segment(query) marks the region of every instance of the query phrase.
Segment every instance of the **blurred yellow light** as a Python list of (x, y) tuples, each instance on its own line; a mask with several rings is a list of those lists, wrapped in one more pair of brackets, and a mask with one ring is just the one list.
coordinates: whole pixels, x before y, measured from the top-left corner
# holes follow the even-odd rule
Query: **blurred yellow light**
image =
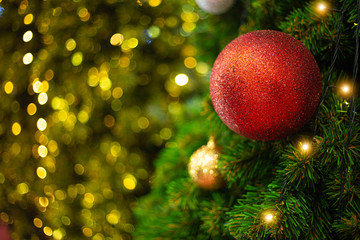
[(39, 199), (39, 203), (41, 207), (47, 207), (49, 204), (49, 199), (46, 197), (40, 197)]
[(56, 141), (52, 140), (50, 140), (48, 144), (48, 150), (52, 153), (56, 153), (54, 152), (58, 151), (58, 145)]
[(209, 67), (206, 63), (202, 62), (199, 62), (196, 67), (196, 71), (201, 74), (207, 74), (209, 71)]
[(99, 85), (102, 90), (105, 91), (109, 90), (111, 88), (112, 84), (111, 80), (107, 77), (102, 77), (100, 80), (100, 81)]
[(55, 231), (54, 229), (53, 235), (54, 239), (59, 240), (63, 238), (64, 236), (61, 230), (62, 229), (56, 229)]
[(29, 65), (33, 60), (33, 56), (32, 53), (26, 53), (23, 58), (23, 62), (25, 65)]
[(31, 41), (32, 37), (33, 39), (33, 32), (29, 30), (30, 31), (25, 32), (23, 36), (23, 40), (24, 42), (28, 42)]
[(88, 12), (87, 8), (81, 8), (78, 12), (78, 16), (81, 18), (85, 18), (88, 14)]
[(71, 61), (73, 65), (74, 66), (78, 66), (82, 63), (83, 59), (83, 55), (82, 52), (77, 52), (73, 54), (71, 60)]
[(86, 123), (88, 121), (89, 117), (89, 115), (86, 111), (82, 110), (78, 113), (77, 117), (78, 119), (81, 123)]
[(131, 48), (136, 48), (138, 45), (138, 39), (136, 38), (130, 38), (127, 42), (128, 47)]
[(45, 75), (45, 79), (48, 81), (52, 79), (53, 79), (54, 75), (54, 71), (51, 69), (50, 69), (46, 71)]
[(132, 175), (130, 174), (126, 174), (123, 180), (123, 184), (126, 189), (130, 190), (134, 190), (137, 184), (137, 182), (136, 178)]
[(76, 41), (74, 39), (70, 38), (66, 41), (65, 46), (68, 51), (73, 51), (76, 47)]
[(189, 80), (187, 75), (185, 74), (179, 74), (175, 77), (175, 81), (177, 85), (182, 86), (186, 85), (187, 84)]
[(197, 63), (196, 59), (192, 57), (187, 57), (186, 59), (185, 57), (184, 64), (186, 67), (191, 69), (196, 67)]
[(82, 202), (82, 205), (87, 208), (92, 208), (94, 204), (95, 198), (93, 194), (89, 193), (85, 193), (84, 196), (84, 198)]
[(161, 31), (159, 27), (155, 25), (151, 26), (148, 30), (147, 33), (149, 36), (150, 37), (153, 39), (158, 38), (161, 32)]
[(79, 164), (75, 164), (74, 169), (75, 173), (79, 175), (82, 175), (83, 174), (85, 170), (83, 166), (84, 165)]
[(13, 123), (12, 128), (12, 132), (15, 136), (20, 134), (21, 130), (21, 126), (18, 122), (14, 122), (16, 123)]
[(138, 120), (138, 125), (141, 129), (145, 129), (148, 128), (150, 122), (149, 121), (146, 117), (140, 117)]
[(42, 220), (38, 218), (34, 218), (33, 223), (35, 227), (40, 228), (44, 225), (43, 224)]
[(172, 132), (170, 128), (164, 128), (160, 130), (160, 137), (165, 140), (169, 140), (172, 136)]
[(38, 167), (36, 171), (37, 175), (39, 178), (43, 179), (47, 176), (47, 172), (45, 168), (41, 167)]
[(11, 94), (13, 91), (14, 90), (14, 86), (12, 82), (11, 81), (7, 81), (9, 82), (6, 82), (4, 86), (4, 90), (6, 94)]
[(48, 95), (45, 93), (40, 93), (38, 97), (38, 101), (40, 105), (44, 105), (48, 100)]
[(88, 77), (88, 81), (87, 81), (89, 86), (92, 87), (96, 87), (99, 83), (99, 77), (96, 75), (91, 75)]
[(9, 221), (9, 215), (5, 212), (1, 212), (0, 215), (0, 220), (6, 223), (7, 222)]
[(52, 236), (53, 231), (52, 230), (50, 227), (46, 226), (43, 228), (43, 233), (44, 231), (45, 235), (50, 236)]
[(37, 110), (37, 108), (35, 104), (34, 103), (30, 103), (27, 108), (27, 113), (31, 116), (35, 114)]
[(31, 14), (27, 14), (24, 18), (24, 24), (27, 25), (31, 24), (34, 18), (33, 14), (29, 13)]
[(104, 118), (104, 122), (105, 126), (110, 128), (114, 126), (115, 122), (115, 121), (114, 117), (110, 115), (106, 115)]
[(36, 80), (33, 84), (33, 91), (36, 93), (40, 93), (43, 89), (43, 84), (38, 80)]
[(85, 237), (91, 237), (93, 234), (93, 232), (91, 228), (86, 227), (82, 229), (82, 231)]
[(43, 81), (42, 84), (42, 92), (47, 92), (49, 88), (49, 83), (47, 81)]
[(27, 183), (21, 183), (17, 185), (17, 192), (23, 195), (24, 194), (28, 193), (29, 191), (29, 187)]
[(197, 53), (197, 49), (192, 45), (185, 45), (182, 50), (182, 54), (186, 56), (195, 56)]
[(91, 67), (88, 71), (88, 76), (97, 75), (95, 76), (99, 75), (99, 72), (97, 68), (95, 67)]
[(63, 110), (62, 110), (58, 112), (58, 118), (59, 120), (64, 122), (65, 121), (67, 120), (68, 116), (69, 115), (67, 111)]
[(108, 214), (106, 216), (106, 220), (111, 224), (116, 225), (119, 221), (121, 215), (119, 211), (117, 210), (113, 210)]
[(191, 22), (186, 22), (182, 24), (182, 27), (184, 31), (189, 32), (193, 31), (195, 28), (196, 26), (197, 25)]
[(165, 24), (169, 27), (171, 28), (176, 27), (176, 26), (178, 23), (178, 19), (176, 17), (172, 16), (171, 16), (165, 20)]
[(118, 157), (120, 155), (121, 151), (121, 145), (117, 142), (112, 142), (110, 150), (110, 152), (114, 157)]
[(162, 1), (163, 0), (149, 0), (148, 2), (151, 7), (156, 7), (160, 5)]
[(124, 39), (124, 36), (122, 34), (118, 33), (117, 33), (113, 35), (112, 36), (110, 39), (110, 41), (111, 45), (116, 46), (120, 46), (122, 43)]
[(62, 216), (61, 219), (61, 221), (64, 225), (69, 226), (71, 223), (71, 219), (70, 218), (66, 216)]
[(45, 119), (41, 118), (39, 118), (37, 122), (37, 127), (40, 131), (44, 131), (46, 129), (47, 125), (47, 123)]
[(64, 200), (66, 199), (66, 195), (65, 191), (61, 190), (57, 190), (56, 189), (55, 194), (56, 199), (60, 200)]
[(122, 97), (123, 93), (123, 92), (122, 88), (118, 87), (114, 88), (112, 92), (112, 96), (117, 99)]
[(119, 63), (120, 67), (125, 68), (129, 66), (130, 65), (130, 61), (129, 57), (125, 56), (124, 56), (119, 59)]
[(47, 156), (48, 152), (48, 150), (46, 146), (42, 145), (41, 144), (38, 148), (38, 154), (41, 155), (39, 156), (43, 158)]

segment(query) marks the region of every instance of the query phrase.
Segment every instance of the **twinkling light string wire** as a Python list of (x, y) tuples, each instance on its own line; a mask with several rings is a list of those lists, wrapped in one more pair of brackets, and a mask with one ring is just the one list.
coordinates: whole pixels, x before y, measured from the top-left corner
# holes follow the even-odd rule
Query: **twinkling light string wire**
[[(360, 17), (360, 0), (358, 0), (357, 3), (357, 21), (356, 34), (355, 39), (356, 39), (354, 63), (353, 68), (352, 85), (353, 93), (350, 100), (349, 114), (348, 131), (345, 145), (345, 149), (347, 150), (349, 149), (349, 145), (352, 137), (352, 131), (356, 112), (355, 105), (355, 100), (354, 91), (355, 83), (357, 76), (358, 72), (358, 68), (359, 46), (359, 39)], [(339, 200), (339, 212), (340, 216), (342, 215), (344, 206), (343, 201), (343, 196), (345, 189), (345, 185), (348, 166), (346, 161), (342, 161), (342, 176), (340, 193)], [(346, 153), (346, 157), (349, 158), (349, 157)]]
[(318, 118), (320, 109), (322, 104), (323, 104), (326, 94), (328, 90), (331, 86), (329, 85), (332, 75), (332, 74), (338, 54), (342, 31), (342, 25), (346, 7), (346, 4), (347, 0), (344, 0), (342, 7), (340, 11), (341, 13), (337, 31), (336, 41), (334, 53), (332, 58), (330, 67), (327, 76), (323, 90), (321, 95), (320, 102), (314, 116), (314, 122), (313, 137), (315, 136), (317, 131), (318, 125)]
[[(344, 0), (341, 10), (340, 9), (341, 14), (338, 27), (336, 39), (335, 50), (332, 59), (330, 67), (328, 73), (324, 88), (321, 95), (321, 99), (318, 107), (316, 111), (314, 121), (315, 121), (313, 133), (313, 136), (315, 136), (317, 128), (317, 120), (320, 108), (325, 98), (327, 91), (330, 86), (329, 84), (331, 79), (332, 74), (338, 54), (341, 35), (342, 33), (342, 24), (345, 12), (346, 4), (347, 0)], [(282, 202), (287, 191), (288, 183), (288, 179), (285, 179), (279, 199), (278, 203)]]
[[(331, 63), (327, 76), (323, 90), (321, 94), (320, 102), (316, 111), (314, 115), (314, 121), (313, 138), (316, 134), (317, 130), (317, 122), (320, 109), (320, 108), (324, 101), (327, 92), (329, 88), (331, 88), (330, 82), (334, 68), (336, 60), (337, 60), (340, 42), (341, 38), (343, 21), (345, 13), (347, 0), (344, 0), (341, 10), (339, 10), (329, 9), (335, 12), (339, 12), (341, 13), (338, 25), (337, 32), (335, 48), (334, 53), (332, 57)], [(287, 191), (288, 185), (288, 179), (287, 177), (284, 181), (278, 202), (279, 205), (282, 201), (283, 201)], [(355, 58), (357, 59), (358, 52), (356, 52), (356, 56)], [(267, 239), (271, 238), (268, 234)], [(360, 0), (358, 0), (358, 5), (359, 3)], [(358, 36), (358, 31), (357, 33), (357, 38)], [(357, 66), (357, 62), (356, 60), (356, 64)], [(276, 206), (275, 209), (273, 210), (276, 210)], [(353, 98), (352, 101), (354, 101)], [(358, 26), (359, 28), (359, 23)]]

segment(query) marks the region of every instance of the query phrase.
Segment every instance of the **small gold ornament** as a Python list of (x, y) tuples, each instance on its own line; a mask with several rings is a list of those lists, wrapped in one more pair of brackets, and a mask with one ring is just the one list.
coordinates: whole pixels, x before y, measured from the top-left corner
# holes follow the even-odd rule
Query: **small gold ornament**
[(202, 188), (206, 190), (216, 190), (222, 187), (224, 182), (223, 178), (219, 170), (218, 165), (219, 152), (217, 148), (213, 137), (211, 137), (207, 144), (201, 147), (192, 154), (188, 167), (189, 174), (193, 181), (197, 184)]

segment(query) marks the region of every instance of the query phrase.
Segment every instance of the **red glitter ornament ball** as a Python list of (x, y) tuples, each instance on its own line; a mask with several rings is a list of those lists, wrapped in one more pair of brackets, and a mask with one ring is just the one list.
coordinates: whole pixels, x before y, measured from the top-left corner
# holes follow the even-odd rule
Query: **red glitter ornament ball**
[(281, 32), (270, 30), (258, 30), (238, 37), (226, 46), (216, 59), (212, 70), (210, 82), (210, 94), (215, 110), (224, 123), (233, 131), (248, 138), (264, 141), (277, 140), (293, 134), (302, 128), (312, 117), (319, 103), (321, 92), (321, 81), (319, 68), (312, 54), (302, 43), (293, 37)]

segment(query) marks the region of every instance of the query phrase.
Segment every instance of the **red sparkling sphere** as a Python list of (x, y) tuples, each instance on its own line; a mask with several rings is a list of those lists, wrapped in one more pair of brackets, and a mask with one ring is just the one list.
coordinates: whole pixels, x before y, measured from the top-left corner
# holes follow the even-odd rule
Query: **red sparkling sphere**
[(281, 32), (270, 30), (259, 30), (242, 35), (235, 39), (224, 48), (215, 61), (210, 78), (210, 94), (215, 110), (223, 122), (233, 131), (247, 138), (264, 141), (277, 140), (293, 134), (302, 128), (312, 117), (319, 103), (321, 92), (321, 81), (319, 68), (311, 52), (299, 41), (293, 37)]

